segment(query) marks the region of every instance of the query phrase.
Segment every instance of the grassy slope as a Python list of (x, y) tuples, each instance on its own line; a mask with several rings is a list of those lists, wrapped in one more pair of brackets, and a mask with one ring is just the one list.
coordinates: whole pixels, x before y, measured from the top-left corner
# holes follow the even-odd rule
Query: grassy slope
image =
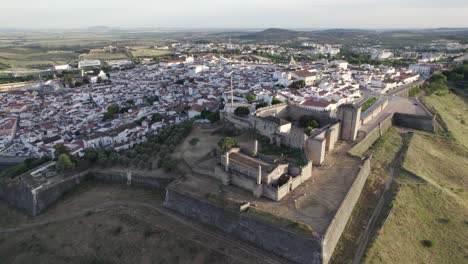
[(438, 96), (434, 95), (430, 96), (424, 98), (424, 103), (429, 107), (435, 109), (447, 125), (450, 131), (456, 140), (468, 149), (468, 106), (465, 100), (456, 94), (450, 93), (445, 96)]
[(363, 231), (376, 205), (384, 187), (385, 180), (389, 177), (388, 172), (388, 168), (391, 162), (396, 156), (403, 143), (402, 137), (395, 128), (391, 128), (383, 137), (375, 143), (367, 153), (372, 152), (373, 158), (371, 165), (371, 172), (361, 195), (354, 209), (351, 217), (336, 248), (332, 259), (330, 263), (342, 264), (347, 263), (351, 263), (358, 245), (358, 238)]
[[(400, 188), (395, 199), (392, 212), (368, 252), (364, 263), (463, 263), (467, 254), (466, 249), (467, 211), (466, 207), (460, 204), (457, 199), (431, 184), (423, 184), (407, 176), (403, 175), (397, 179)], [(431, 248), (422, 247), (421, 240), (431, 240), (435, 245)]]
[(404, 168), (412, 172), (430, 182), (434, 185), (439, 186), (452, 195), (453, 194), (466, 201), (468, 197), (467, 194), (468, 187), (466, 184), (468, 169), (468, 165), (467, 152), (453, 141), (428, 135), (415, 134), (409, 148), (407, 157), (403, 165)]
[[(461, 113), (466, 113), (466, 105), (462, 99), (451, 94), (443, 97), (432, 96), (426, 99), (429, 105), (437, 110), (448, 127), (454, 137), (454, 141), (434, 135), (417, 132), (410, 145), (404, 167), (428, 182), (424, 183), (404, 173), (400, 174), (397, 178), (399, 190), (395, 198), (392, 211), (367, 254), (365, 263), (464, 263), (468, 255), (466, 238), (468, 234), (467, 228), (468, 218), (468, 211), (466, 205), (466, 197), (467, 161), (468, 153), (462, 145), (458, 144), (466, 140), (466, 129), (457, 117)], [(421, 240), (432, 240), (435, 245), (428, 249), (421, 244)]]

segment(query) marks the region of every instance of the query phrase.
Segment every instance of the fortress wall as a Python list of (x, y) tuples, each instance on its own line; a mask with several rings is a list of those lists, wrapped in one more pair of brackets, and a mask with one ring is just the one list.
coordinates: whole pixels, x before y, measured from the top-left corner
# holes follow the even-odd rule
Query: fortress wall
[(268, 106), (261, 108), (257, 109), (256, 114), (256, 115), (261, 117), (272, 116), (282, 116), (283, 113), (286, 109), (288, 105), (285, 103), (281, 103), (283, 104), (279, 104)]
[(308, 159), (313, 161), (313, 163), (317, 165), (321, 165), (323, 162), (325, 158), (327, 141), (326, 138), (326, 131), (324, 131), (317, 135), (313, 138), (309, 138), (307, 139), (305, 148)]
[(137, 187), (149, 189), (164, 189), (168, 184), (174, 180), (173, 178), (168, 178), (156, 177), (141, 175), (135, 175), (135, 173), (130, 173), (130, 178), (126, 172), (122, 172), (118, 173), (114, 172), (105, 172), (99, 171), (101, 172), (92, 172), (92, 175), (95, 180), (98, 181), (110, 183), (125, 184)]
[(356, 178), (347, 193), (339, 208), (327, 229), (325, 234), (323, 238), (323, 263), (327, 263), (330, 259), (346, 225), (359, 198), (366, 181), (370, 173), (370, 159), (366, 159), (358, 173)]
[(408, 114), (399, 113), (395, 113), (393, 120), (394, 124), (397, 126), (405, 127), (420, 130), (432, 132), (434, 132), (435, 126), (435, 117), (433, 116), (414, 115)]
[(388, 100), (385, 99), (385, 100), (368, 113), (363, 113), (363, 116), (361, 120), (362, 121), (362, 125), (366, 124), (376, 117), (382, 110), (386, 108), (388, 104)]
[(302, 116), (306, 115), (307, 116), (312, 116), (319, 121), (321, 127), (331, 123), (335, 123), (337, 121), (332, 117), (332, 113), (329, 111), (318, 111), (308, 108), (305, 106), (303, 106), (295, 104), (289, 104), (286, 112), (284, 113), (288, 115), (282, 118), (286, 118), (288, 116), (295, 120), (299, 120)]
[[(0, 198), (8, 203), (32, 216), (36, 216), (43, 212), (57, 201), (62, 196), (76, 187), (86, 180), (93, 179), (100, 181), (122, 184), (128, 184), (128, 179), (126, 173), (100, 173), (84, 171), (48, 185), (44, 185), (35, 189), (35, 196), (33, 193), (32, 187), (27, 185), (18, 178), (17, 180), (0, 184)], [(139, 187), (154, 189), (162, 189), (168, 185), (173, 179), (144, 176), (132, 176), (131, 181), (131, 185)]]
[(302, 148), (307, 138), (307, 137), (304, 133), (302, 137), (286, 133), (281, 133), (279, 134), (280, 136), (281, 144), (289, 147), (296, 148)]
[(340, 124), (338, 121), (337, 123), (331, 126), (330, 127), (327, 132), (327, 141), (326, 150), (329, 151), (333, 150), (336, 143), (339, 140)]
[(259, 247), (298, 263), (305, 264), (309, 264), (322, 263), (322, 251), (320, 239), (311, 235), (301, 234), (289, 231), (281, 227), (268, 222), (262, 221), (253, 217), (247, 213), (242, 213), (229, 210), (174, 189), (168, 186), (166, 194), (165, 206), (201, 223), (213, 226), (227, 233), (254, 244)]
[(33, 211), (33, 216), (40, 214), (52, 205), (61, 197), (67, 192), (71, 190), (79, 185), (84, 181), (93, 177), (86, 170), (85, 172), (77, 174), (53, 184), (44, 187), (37, 190), (36, 202), (33, 197), (32, 203), (36, 205)]
[(0, 182), (0, 198), (5, 201), (12, 206), (32, 216), (33, 210), (33, 205), (32, 201), (33, 199), (32, 195), (31, 190), (19, 177), (18, 179), (7, 182)]
[(366, 134), (365, 138), (358, 142), (349, 152), (353, 155), (361, 155), (376, 141), (392, 126), (392, 122), (393, 116), (394, 115), (390, 114), (388, 116), (384, 118), (381, 122), (377, 124)]

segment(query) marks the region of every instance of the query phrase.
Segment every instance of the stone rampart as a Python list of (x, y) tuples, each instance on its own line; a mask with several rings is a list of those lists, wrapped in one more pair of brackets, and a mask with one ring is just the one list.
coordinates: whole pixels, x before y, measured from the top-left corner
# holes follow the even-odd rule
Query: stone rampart
[(435, 116), (417, 115), (399, 113), (395, 113), (393, 119), (393, 123), (397, 126), (432, 132), (434, 132), (435, 126)]
[(358, 173), (358, 174), (350, 188), (347, 193), (339, 208), (327, 229), (323, 238), (323, 263), (328, 263), (341, 236), (343, 232), (355, 206), (359, 198), (366, 181), (370, 173), (370, 159), (366, 159)]
[(169, 186), (166, 193), (165, 206), (201, 223), (213, 226), (227, 233), (254, 244), (257, 246), (298, 263), (305, 264), (309, 264), (322, 263), (320, 239), (312, 235), (304, 234), (300, 234), (258, 219), (244, 212), (236, 212), (211, 203), (204, 199), (198, 198)]

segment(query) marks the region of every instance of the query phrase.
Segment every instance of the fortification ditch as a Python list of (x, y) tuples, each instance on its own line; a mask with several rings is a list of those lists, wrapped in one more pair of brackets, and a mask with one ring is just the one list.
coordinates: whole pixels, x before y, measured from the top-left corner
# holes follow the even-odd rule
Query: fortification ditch
[(322, 257), (321, 255), (322, 249), (320, 238), (307, 234), (302, 235), (295, 232), (288, 231), (281, 227), (262, 221), (256, 219), (246, 213), (237, 212), (224, 208), (218, 206), (205, 200), (200, 199), (169, 186), (166, 192), (165, 206), (199, 222), (213, 226), (227, 233), (231, 234), (262, 248), (293, 261), (299, 263), (307, 264), (322, 263)]

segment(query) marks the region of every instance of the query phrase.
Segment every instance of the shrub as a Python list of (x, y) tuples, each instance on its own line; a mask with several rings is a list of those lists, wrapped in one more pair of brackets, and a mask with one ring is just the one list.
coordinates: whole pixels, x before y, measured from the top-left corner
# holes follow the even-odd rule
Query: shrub
[(282, 103), (283, 102), (275, 97), (273, 97), (271, 104), (274, 105)]
[(194, 145), (193, 146), (197, 144), (199, 141), (199, 139), (197, 138), (193, 138), (189, 141), (190, 145)]
[(58, 160), (56, 164), (56, 169), (59, 171), (66, 171), (71, 170), (75, 168), (75, 164), (71, 161), (70, 156), (69, 156), (66, 154), (61, 154), (58, 158)]
[(235, 115), (240, 117), (244, 117), (250, 114), (250, 111), (248, 107), (244, 106), (240, 106), (236, 108), (234, 112)]
[(430, 248), (434, 246), (434, 242), (431, 240), (422, 240), (421, 242), (424, 247)]
[(237, 144), (236, 140), (234, 138), (230, 137), (225, 137), (219, 141), (218, 144), (218, 145), (224, 152), (229, 150), (236, 146)]
[(301, 116), (299, 120), (299, 125), (304, 128), (310, 127), (313, 128), (317, 128), (319, 127), (319, 123), (314, 117), (305, 115), (303, 116)]
[(254, 94), (250, 94), (246, 96), (247, 101), (250, 103), (254, 102), (256, 100), (256, 96)]
[(268, 104), (265, 102), (261, 102), (256, 105), (256, 109), (263, 108), (261, 107), (266, 107)]

